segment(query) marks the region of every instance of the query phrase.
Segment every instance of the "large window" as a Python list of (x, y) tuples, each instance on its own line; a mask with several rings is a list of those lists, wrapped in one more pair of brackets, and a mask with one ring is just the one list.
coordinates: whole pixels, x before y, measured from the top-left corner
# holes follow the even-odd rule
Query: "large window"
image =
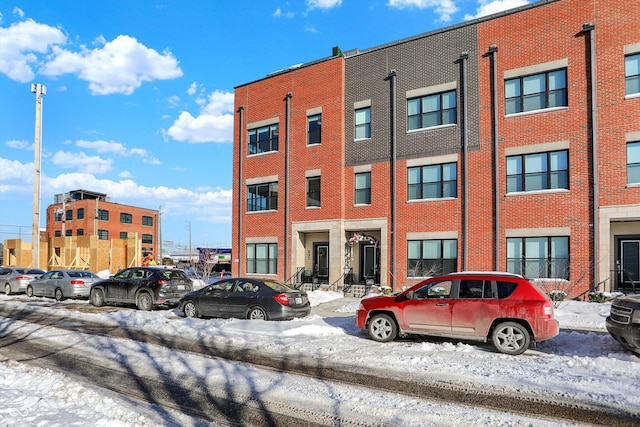
[(273, 151), (278, 151), (278, 124), (271, 125), (249, 130), (249, 154), (258, 154)]
[(145, 226), (153, 226), (153, 217), (149, 216), (142, 216), (142, 225)]
[(247, 209), (249, 212), (270, 210), (277, 210), (278, 186), (277, 181), (272, 183), (268, 183), (253, 185), (248, 185), (247, 190), (248, 195), (247, 202)]
[(543, 73), (510, 79), (505, 81), (505, 110), (506, 114), (511, 114), (557, 107), (568, 106), (567, 99), (566, 69), (562, 69)]
[(322, 123), (321, 118), (321, 113), (316, 115), (310, 116), (307, 118), (308, 126), (308, 145), (315, 144), (321, 144), (321, 127)]
[(77, 219), (84, 219), (84, 208), (78, 208), (77, 211)]
[(370, 106), (366, 108), (358, 109), (355, 112), (355, 139), (364, 139), (371, 138), (371, 111)]
[(109, 234), (108, 230), (98, 230), (98, 239), (101, 240), (109, 240)]
[(408, 130), (412, 130), (450, 124), (455, 124), (457, 120), (456, 105), (456, 91), (450, 91), (448, 92), (434, 94), (408, 100), (407, 108), (408, 112)]
[(141, 242), (144, 244), (153, 244), (153, 236), (150, 234), (142, 234), (141, 237)]
[(120, 222), (123, 223), (128, 224), (132, 224), (132, 214), (126, 213), (120, 213)]
[(457, 270), (457, 239), (434, 239), (432, 240), (409, 240), (407, 243), (408, 259), (407, 266), (408, 270), (407, 277), (423, 277), (449, 273)]
[(128, 238), (128, 232), (124, 231), (122, 231), (118, 234), (120, 234), (120, 239), (125, 240)]
[(414, 200), (440, 198), (455, 198), (457, 195), (457, 167), (456, 163), (448, 163), (446, 164), (441, 164), (422, 166), (408, 168), (408, 200)]
[(552, 278), (569, 279), (569, 237), (565, 236), (555, 236), (553, 237), (533, 237), (507, 238), (507, 271), (512, 273), (519, 274), (529, 278)]
[(640, 142), (631, 142), (627, 144), (627, 184), (640, 184)]
[(355, 204), (371, 204), (371, 172), (364, 172), (360, 173), (355, 173)]
[(261, 243), (259, 244), (247, 244), (246, 250), (247, 256), (247, 273), (262, 274), (277, 274), (277, 244), (273, 243)]
[(98, 212), (98, 220), (109, 221), (109, 211), (101, 209), (99, 209)]
[(321, 197), (321, 180), (319, 176), (314, 177), (307, 177), (307, 198), (306, 207), (321, 207), (320, 195)]
[(507, 193), (514, 192), (532, 191), (552, 189), (569, 189), (568, 170), (568, 150), (557, 151), (513, 156), (508, 156), (506, 160), (507, 166)]
[(627, 95), (634, 94), (640, 94), (640, 53), (635, 54), (631, 55), (625, 57), (625, 87)]
[(65, 214), (65, 218), (67, 221), (71, 221), (73, 218), (73, 210), (66, 210)]

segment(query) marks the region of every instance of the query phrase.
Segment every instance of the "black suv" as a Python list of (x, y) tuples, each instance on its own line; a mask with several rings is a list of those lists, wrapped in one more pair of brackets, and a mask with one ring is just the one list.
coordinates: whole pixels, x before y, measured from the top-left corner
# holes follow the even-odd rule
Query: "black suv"
[(614, 299), (611, 306), (610, 315), (606, 320), (606, 327), (611, 336), (619, 342), (626, 349), (640, 354), (640, 295), (625, 295)]
[(141, 310), (151, 310), (157, 305), (177, 305), (184, 294), (192, 291), (192, 283), (182, 270), (172, 269), (167, 269), (163, 267), (133, 267), (122, 270), (110, 278), (94, 283), (91, 288), (90, 295), (90, 300), (93, 305), (98, 307), (111, 303), (135, 304)]

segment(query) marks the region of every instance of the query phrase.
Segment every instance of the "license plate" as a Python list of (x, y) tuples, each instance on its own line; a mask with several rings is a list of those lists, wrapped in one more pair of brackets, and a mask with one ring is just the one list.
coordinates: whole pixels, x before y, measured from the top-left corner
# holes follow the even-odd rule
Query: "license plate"
[(177, 289), (179, 290), (183, 290), (185, 289), (185, 285), (177, 285)]
[(298, 304), (302, 304), (302, 298), (298, 297), (295, 298), (295, 303)]

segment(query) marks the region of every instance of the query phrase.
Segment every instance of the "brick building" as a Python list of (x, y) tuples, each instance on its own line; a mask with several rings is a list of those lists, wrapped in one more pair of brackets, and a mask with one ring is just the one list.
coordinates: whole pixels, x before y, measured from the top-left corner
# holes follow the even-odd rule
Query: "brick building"
[(544, 0), (526, 6), (372, 48), (342, 52), (335, 48), (331, 57), (278, 72), (235, 89), (233, 275), (269, 274), (284, 280), (297, 280), (306, 273), (319, 283), (341, 286), (353, 283), (378, 283), (395, 289), (413, 284), (430, 274), (458, 270), (496, 270), (513, 272), (567, 289), (575, 296), (595, 287), (610, 291), (640, 277), (640, 29), (633, 20), (638, 15), (631, 1)]

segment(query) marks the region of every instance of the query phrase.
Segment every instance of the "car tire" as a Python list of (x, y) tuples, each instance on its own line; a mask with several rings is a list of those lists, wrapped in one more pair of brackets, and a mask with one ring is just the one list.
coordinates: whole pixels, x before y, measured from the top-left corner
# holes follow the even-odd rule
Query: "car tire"
[(248, 311), (247, 315), (247, 319), (254, 320), (268, 320), (268, 318), (267, 314), (263, 308), (259, 307), (253, 307)]
[(96, 307), (100, 307), (104, 305), (105, 304), (105, 300), (103, 291), (99, 289), (92, 289), (90, 294), (90, 298), (91, 304), (95, 306)]
[(148, 311), (149, 311), (153, 310), (154, 306), (153, 300), (151, 296), (148, 292), (143, 292), (138, 295), (136, 304), (139, 310)]
[(193, 318), (198, 318), (199, 316), (197, 308), (194, 302), (192, 301), (188, 301), (184, 304), (183, 309), (183, 311), (186, 317)]
[(28, 285), (26, 289), (26, 293), (27, 297), (33, 297), (34, 294), (33, 289), (31, 285)]
[(54, 297), (56, 301), (62, 301), (65, 299), (62, 291), (60, 288), (56, 288), (54, 292)]
[(394, 340), (398, 334), (398, 326), (392, 317), (386, 314), (377, 314), (372, 317), (367, 326), (368, 332), (372, 339), (379, 342), (388, 342)]
[(5, 285), (4, 290), (6, 295), (11, 295), (12, 291), (11, 293), (11, 287), (9, 283), (8, 283), (6, 284)]
[(497, 325), (494, 329), (492, 335), (492, 340), (493, 344), (498, 351), (505, 354), (514, 355), (518, 355), (524, 353), (528, 348), (530, 344), (530, 335), (525, 326), (515, 322), (504, 322)]

